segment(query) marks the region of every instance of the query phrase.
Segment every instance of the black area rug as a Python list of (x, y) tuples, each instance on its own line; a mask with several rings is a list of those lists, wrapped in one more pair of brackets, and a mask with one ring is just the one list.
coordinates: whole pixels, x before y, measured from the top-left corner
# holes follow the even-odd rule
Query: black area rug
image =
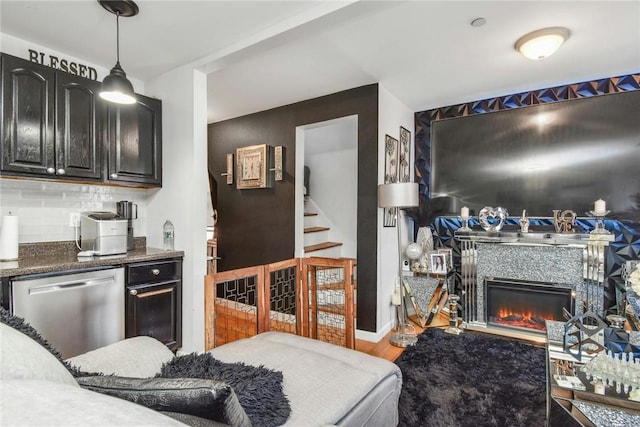
[(406, 349), (396, 361), (403, 373), (403, 384), (399, 406), (401, 427), (454, 426), (527, 426), (536, 427), (545, 425), (546, 402), (546, 377), (544, 349), (512, 340), (466, 331), (456, 337), (438, 329), (430, 329), (421, 334), (416, 345)]

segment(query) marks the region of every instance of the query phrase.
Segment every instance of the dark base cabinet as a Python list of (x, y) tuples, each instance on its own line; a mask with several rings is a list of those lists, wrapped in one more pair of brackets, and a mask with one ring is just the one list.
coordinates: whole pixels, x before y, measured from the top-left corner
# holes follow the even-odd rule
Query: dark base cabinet
[(126, 267), (126, 311), (125, 334), (127, 338), (137, 336), (151, 336), (164, 343), (170, 350), (175, 351), (182, 346), (182, 339), (181, 333), (182, 325), (182, 297), (181, 293), (182, 285), (182, 259), (172, 259), (165, 261), (158, 261), (130, 264)]

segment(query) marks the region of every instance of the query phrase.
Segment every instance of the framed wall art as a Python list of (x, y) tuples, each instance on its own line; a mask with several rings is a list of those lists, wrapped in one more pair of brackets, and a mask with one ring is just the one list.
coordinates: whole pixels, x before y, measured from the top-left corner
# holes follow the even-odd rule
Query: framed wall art
[(265, 144), (238, 148), (236, 151), (236, 177), (237, 189), (252, 189), (267, 188), (271, 187), (271, 176), (269, 168), (270, 151), (270, 147)]
[[(398, 140), (389, 135), (385, 135), (385, 168), (384, 183), (386, 184), (398, 182)], [(384, 208), (384, 219), (383, 223), (384, 227), (396, 227), (396, 208)]]
[(227, 154), (226, 157), (226, 173), (221, 174), (226, 177), (226, 182), (228, 185), (232, 185), (234, 180), (233, 173), (233, 154)]
[(398, 151), (398, 182), (410, 182), (410, 158), (411, 136), (411, 132), (403, 127), (401, 125), (400, 130), (400, 135)]

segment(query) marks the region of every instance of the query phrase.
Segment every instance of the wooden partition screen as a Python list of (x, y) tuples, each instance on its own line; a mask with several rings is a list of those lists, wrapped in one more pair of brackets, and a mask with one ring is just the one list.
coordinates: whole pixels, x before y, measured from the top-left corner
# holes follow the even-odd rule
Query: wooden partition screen
[(355, 307), (356, 275), (355, 260), (343, 258), (339, 259), (321, 258), (312, 257), (304, 259), (302, 275), (306, 282), (308, 309), (308, 323), (304, 325), (309, 337), (349, 348), (355, 348)]
[(207, 350), (235, 340), (250, 337), (265, 331), (279, 331), (306, 336), (350, 348), (355, 347), (355, 286), (356, 268), (354, 259), (295, 258), (290, 260), (207, 275), (205, 279), (205, 346)]

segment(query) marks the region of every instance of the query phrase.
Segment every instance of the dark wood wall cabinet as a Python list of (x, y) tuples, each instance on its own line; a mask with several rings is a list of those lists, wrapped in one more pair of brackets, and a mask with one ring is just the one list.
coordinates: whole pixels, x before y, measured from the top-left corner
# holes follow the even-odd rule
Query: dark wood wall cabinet
[(162, 186), (162, 152), (161, 148), (162, 110), (161, 101), (152, 98), (136, 95), (137, 103), (132, 105), (123, 105), (111, 104), (108, 108), (108, 125), (106, 130), (108, 149), (106, 179), (110, 182), (119, 182)]
[(1, 60), (1, 137), (0, 174), (21, 177), (59, 179), (97, 183), (102, 182), (144, 186), (161, 186), (161, 101), (137, 94), (137, 103), (129, 106), (119, 106), (109, 105), (98, 96), (101, 83), (2, 53)]
[(181, 347), (182, 343), (181, 331), (182, 327), (182, 262), (180, 258), (163, 261), (156, 261), (130, 264), (126, 266), (126, 305), (125, 334), (126, 338), (137, 336), (151, 336), (164, 343), (170, 349), (174, 351)]

